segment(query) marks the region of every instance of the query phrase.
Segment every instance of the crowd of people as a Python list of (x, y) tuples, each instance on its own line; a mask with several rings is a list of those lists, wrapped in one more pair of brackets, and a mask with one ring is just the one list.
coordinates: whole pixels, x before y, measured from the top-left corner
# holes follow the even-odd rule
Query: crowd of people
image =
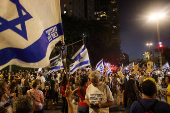
[[(82, 69), (77, 71), (72, 75), (67, 74), (63, 71), (58, 71), (51, 73), (46, 73), (45, 71), (39, 72), (26, 71), (10, 72), (6, 70), (4, 71), (0, 71), (0, 113), (24, 113), (40, 113), (44, 113), (44, 109), (54, 110), (56, 105), (62, 100), (62, 106), (61, 113), (74, 113), (75, 111), (73, 103), (78, 102), (78, 106), (77, 113), (109, 113), (109, 107), (113, 106), (114, 102), (114, 96), (116, 96), (116, 103), (118, 106), (122, 105), (125, 109), (125, 113), (142, 113), (152, 111), (156, 113), (170, 113), (170, 75), (169, 70), (161, 71), (158, 69), (150, 73), (146, 73), (144, 69), (140, 69), (138, 74), (133, 73), (133, 70), (118, 70), (116, 72), (101, 76), (101, 72), (95, 71), (87, 71), (86, 69)], [(162, 97), (166, 99), (166, 102), (161, 101)], [(119, 97), (122, 93), (122, 98)]]

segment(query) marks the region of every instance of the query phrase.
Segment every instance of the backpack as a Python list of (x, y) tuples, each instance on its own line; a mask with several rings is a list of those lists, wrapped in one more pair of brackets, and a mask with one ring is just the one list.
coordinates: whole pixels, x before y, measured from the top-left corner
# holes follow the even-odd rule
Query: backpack
[(155, 113), (154, 110), (154, 109), (159, 101), (157, 100), (148, 108), (150, 109), (146, 109), (139, 100), (138, 101), (144, 110), (145, 112), (143, 113)]

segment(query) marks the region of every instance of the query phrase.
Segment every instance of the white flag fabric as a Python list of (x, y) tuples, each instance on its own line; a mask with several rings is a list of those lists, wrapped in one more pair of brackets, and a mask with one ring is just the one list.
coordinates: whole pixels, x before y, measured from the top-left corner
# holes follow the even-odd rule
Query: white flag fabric
[(103, 59), (97, 63), (96, 68), (97, 71), (102, 72), (104, 71), (104, 68)]
[(0, 0), (0, 69), (4, 68), (5, 66), (14, 64), (17, 65), (24, 67), (30, 67), (34, 68), (45, 67), (49, 65), (49, 57), (55, 45), (58, 41), (63, 40), (63, 32), (61, 20), (60, 1), (61, 0)]
[(162, 67), (162, 69), (169, 69), (169, 63), (167, 61)]
[(89, 66), (90, 64), (90, 62), (88, 52), (86, 47), (85, 46), (84, 44), (76, 53), (72, 58), (73, 59), (76, 61), (74, 63), (70, 65), (70, 74), (72, 74), (78, 69), (82, 67)]
[(42, 72), (42, 68), (39, 68), (38, 70), (38, 74), (40, 72)]

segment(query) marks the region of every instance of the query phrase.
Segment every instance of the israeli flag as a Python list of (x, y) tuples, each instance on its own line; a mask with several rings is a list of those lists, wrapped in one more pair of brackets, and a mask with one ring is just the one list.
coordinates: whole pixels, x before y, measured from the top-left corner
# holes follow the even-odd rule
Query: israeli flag
[(45, 67), (49, 65), (49, 57), (56, 43), (62, 40), (63, 40), (63, 30), (61, 21), (60, 0), (0, 0), (0, 70), (8, 65), (10, 65), (15, 64), (24, 67), (30, 67), (34, 68)]
[(70, 74), (72, 74), (78, 69), (83, 67), (91, 65), (90, 64), (90, 62), (88, 52), (86, 47), (85, 46), (84, 44), (75, 54), (72, 58), (73, 59), (76, 61), (74, 63), (70, 65)]
[(60, 70), (64, 69), (64, 68), (61, 57), (60, 55), (59, 55), (55, 57), (50, 60), (50, 70), (53, 71)]
[(156, 70), (156, 66), (154, 62), (153, 69), (154, 70)]
[(95, 71), (96, 70), (100, 72), (103, 72), (104, 70), (104, 68), (103, 59), (97, 63)]
[(42, 72), (42, 68), (39, 68), (38, 70), (38, 74), (40, 72)]
[(107, 69), (106, 74), (112, 73), (110, 66), (109, 68), (108, 66), (108, 71)]
[(169, 69), (169, 63), (167, 61), (162, 67), (162, 69)]

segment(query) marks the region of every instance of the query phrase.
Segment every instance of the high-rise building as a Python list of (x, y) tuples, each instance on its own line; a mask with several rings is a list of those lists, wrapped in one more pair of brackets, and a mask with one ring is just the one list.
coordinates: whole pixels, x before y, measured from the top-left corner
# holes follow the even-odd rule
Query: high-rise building
[(111, 54), (105, 57), (108, 57), (103, 59), (107, 59), (110, 62), (114, 64), (120, 64), (120, 60), (121, 52), (120, 47), (121, 41), (119, 33), (120, 26), (119, 17), (119, 10), (118, 1), (120, 0), (95, 0), (95, 19), (101, 21), (105, 27), (106, 25), (109, 30), (108, 33), (110, 34), (109, 41), (109, 42), (113, 42), (112, 43), (108, 49), (110, 50), (108, 52)]
[(78, 18), (87, 19), (94, 19), (94, 0), (60, 0), (61, 8), (61, 12), (62, 14), (66, 14), (70, 16), (74, 16)]

